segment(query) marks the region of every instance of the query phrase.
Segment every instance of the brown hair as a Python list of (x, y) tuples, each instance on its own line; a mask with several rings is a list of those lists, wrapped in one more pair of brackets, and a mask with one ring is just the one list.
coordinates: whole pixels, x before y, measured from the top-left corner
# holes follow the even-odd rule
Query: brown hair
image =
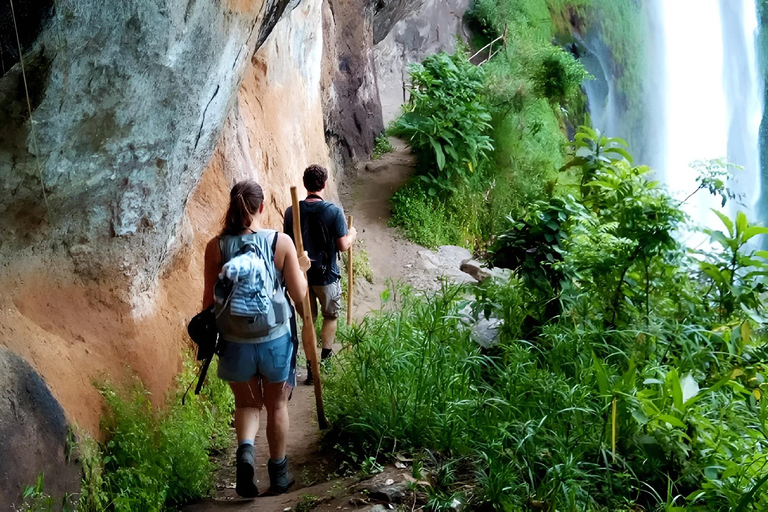
[(317, 192), (322, 190), (326, 183), (328, 176), (328, 171), (319, 165), (313, 164), (306, 168), (303, 177), (303, 183), (308, 192)]
[(259, 211), (264, 199), (262, 187), (256, 182), (251, 180), (248, 180), (239, 182), (232, 187), (230, 194), (230, 204), (224, 220), (224, 225), (222, 231), (222, 235), (238, 235), (252, 223), (254, 217)]

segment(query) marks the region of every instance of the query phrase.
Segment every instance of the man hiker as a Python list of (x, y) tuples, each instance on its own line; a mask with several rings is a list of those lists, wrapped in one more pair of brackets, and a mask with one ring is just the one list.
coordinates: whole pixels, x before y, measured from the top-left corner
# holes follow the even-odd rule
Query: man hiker
[[(300, 202), (301, 231), (305, 249), (308, 253), (312, 263), (307, 273), (313, 321), (317, 319), (317, 304), (319, 300), (323, 320), (321, 335), (322, 348), (320, 361), (326, 361), (333, 355), (332, 349), (337, 329), (337, 321), (341, 307), (341, 296), (340, 273), (337, 262), (339, 252), (345, 252), (352, 246), (356, 238), (356, 228), (348, 228), (343, 211), (337, 206), (323, 199), (329, 171), (318, 165), (311, 165), (304, 171), (303, 182), (308, 194), (306, 199)], [(293, 238), (293, 223), (292, 206), (285, 211), (284, 232)], [(313, 384), (313, 378), (310, 366), (308, 361), (306, 385)]]

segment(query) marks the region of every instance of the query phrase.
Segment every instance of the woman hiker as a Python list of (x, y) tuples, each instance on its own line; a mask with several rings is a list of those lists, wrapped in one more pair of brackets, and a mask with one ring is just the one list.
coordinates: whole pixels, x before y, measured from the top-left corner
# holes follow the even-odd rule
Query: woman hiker
[[(254, 444), (259, 425), (260, 413), (264, 406), (267, 411), (267, 438), (270, 456), (268, 467), (270, 482), (269, 493), (285, 493), (295, 481), (288, 469), (286, 446), (289, 427), (288, 398), (295, 384), (295, 357), (290, 326), (291, 313), (287, 306), (284, 314), (279, 312), (271, 317), (275, 325), (269, 324), (267, 335), (258, 337), (242, 337), (242, 329), (235, 335), (217, 321), (220, 330), (221, 346), (219, 357), (218, 376), (229, 383), (235, 398), (234, 420), (238, 443), (236, 462), (236, 493), (243, 497), (257, 497), (258, 491), (254, 480), (256, 464)], [(241, 252), (244, 246), (260, 255), (273, 255), (272, 261), (264, 261), (268, 275), (276, 276), (275, 297), (279, 297), (284, 303), (285, 288), (294, 302), (299, 302), (307, 291), (307, 283), (303, 273), (310, 267), (310, 261), (306, 253), (299, 258), (290, 236), (261, 227), (264, 196), (261, 186), (254, 181), (241, 181), (233, 187), (230, 194), (230, 202), (221, 234), (207, 244), (205, 257), (203, 309), (209, 307), (218, 297), (217, 280), (224, 265)], [(237, 300), (233, 291), (229, 296), (233, 309)], [(221, 307), (217, 303), (217, 314)]]

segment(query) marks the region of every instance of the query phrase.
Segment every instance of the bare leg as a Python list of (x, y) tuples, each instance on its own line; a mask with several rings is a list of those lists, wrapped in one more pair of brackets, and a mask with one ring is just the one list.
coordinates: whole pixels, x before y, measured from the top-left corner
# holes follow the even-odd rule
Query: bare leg
[(253, 377), (249, 382), (233, 382), (229, 383), (235, 398), (235, 413), (234, 420), (238, 443), (248, 440), (255, 441), (259, 426), (259, 419), (263, 401), (262, 396), (261, 388), (258, 377)]
[(270, 458), (274, 461), (282, 460), (286, 454), (286, 450), (289, 426), (288, 401), (288, 396), (287, 389), (284, 382), (276, 383), (269, 383), (264, 380), (264, 402), (267, 412), (267, 438), (269, 446)]
[(332, 349), (335, 339), (337, 329), (338, 319), (324, 318), (321, 331), (322, 349)]

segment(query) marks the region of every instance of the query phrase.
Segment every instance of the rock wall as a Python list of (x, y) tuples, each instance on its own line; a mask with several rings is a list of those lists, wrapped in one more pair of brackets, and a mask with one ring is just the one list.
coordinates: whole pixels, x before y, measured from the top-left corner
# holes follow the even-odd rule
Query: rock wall
[[(290, 186), (297, 186), (303, 195), (302, 176), (307, 165), (316, 163), (333, 169), (328, 146), (325, 142), (322, 82), (326, 81), (323, 53), (323, 0), (304, 0), (278, 25), (267, 43), (252, 57), (212, 159), (207, 166), (199, 189), (216, 188), (219, 197), (211, 206), (216, 212), (205, 233), (212, 235), (220, 228), (231, 186), (240, 179), (255, 179), (264, 187), (266, 223), (273, 228), (282, 228), (282, 213), (290, 204)], [(197, 209), (202, 191), (198, 190), (187, 207)], [(328, 188), (333, 198), (337, 192), (333, 176)]]
[(384, 130), (373, 55), (373, 6), (371, 0), (326, 0), (324, 15), (324, 35), (326, 43), (326, 79), (324, 85), (325, 132), (327, 141), (332, 150), (337, 167), (342, 169), (353, 162), (366, 159), (372, 152), (375, 138)]
[(33, 114), (30, 122), (21, 66), (16, 65), (0, 79), (0, 214), (5, 221), (0, 227), (0, 254), (17, 254), (32, 247), (37, 252), (68, 250), (77, 272), (87, 278), (124, 281), (119, 287), (140, 315), (142, 304), (135, 300), (152, 289), (170, 247), (186, 201), (212, 151), (237, 92), (244, 71), (254, 50), (264, 41), (290, 2), (286, 0), (168, 0), (157, 2), (97, 2), (78, 0), (61, 0), (24, 62)]
[(442, 51), (454, 52), (457, 44), (457, 35), (465, 41), (469, 41), (469, 34), (463, 20), (471, 0), (415, 0), (410, 2), (401, 0), (388, 2), (375, 15), (375, 48), (374, 52), (377, 78), (384, 123), (388, 124), (400, 115), (401, 107), (408, 99), (407, 86), (409, 82), (408, 65), (420, 62), (427, 56)]

